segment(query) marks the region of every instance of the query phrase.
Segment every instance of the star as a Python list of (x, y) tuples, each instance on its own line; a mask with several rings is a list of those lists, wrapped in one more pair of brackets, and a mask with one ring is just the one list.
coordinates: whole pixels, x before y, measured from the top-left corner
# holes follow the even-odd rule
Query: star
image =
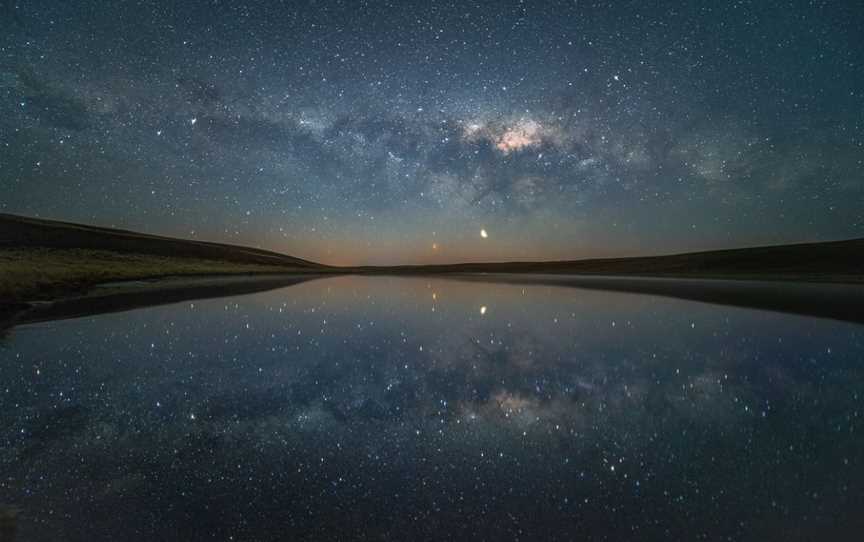
[[(862, 93), (853, 91), (864, 57), (843, 9), (824, 14), (805, 1), (785, 10), (768, 6), (758, 22), (751, 13), (729, 21), (727, 11), (683, 12), (670, 22), (662, 9), (638, 8), (632, 33), (611, 23), (634, 16), (617, 3), (558, 2), (555, 9), (476, 10), (471, 3), (445, 22), (446, 2), (371, 3), (359, 13), (342, 4), (265, 2), (233, 8), (191, 0), (181, 16), (149, 5), (102, 14), (115, 22), (94, 33), (87, 9), (70, 10), (62, 32), (51, 31), (57, 14), (38, 2), (13, 16), (9, 32), (1, 33), (0, 124), (2, 154), (0, 212), (104, 224), (151, 233), (251, 245), (333, 265), (452, 263), (483, 259), (562, 259), (637, 252), (651, 254), (719, 247), (861, 237), (864, 225), (861, 208)], [(763, 30), (751, 27), (774, 14), (783, 17), (785, 40), (766, 50)], [(702, 35), (695, 42), (675, 40), (695, 28)], [(135, 28), (140, 39), (126, 43), (123, 28)], [(672, 49), (642, 46), (678, 42)], [(790, 87), (788, 73), (801, 75)], [(820, 28), (807, 23), (819, 15)]]

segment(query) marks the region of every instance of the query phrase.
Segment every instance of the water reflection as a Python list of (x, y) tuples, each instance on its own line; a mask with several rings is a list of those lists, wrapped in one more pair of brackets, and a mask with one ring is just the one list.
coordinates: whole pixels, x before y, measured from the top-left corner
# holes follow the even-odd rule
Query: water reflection
[(862, 526), (856, 512), (864, 499), (864, 440), (860, 435), (862, 326), (631, 294), (527, 284), (498, 284), (429, 279), (340, 277), (317, 280), (274, 291), (17, 328), (0, 351), (0, 379), (3, 383), (0, 501), (20, 507), (19, 536), (22, 540), (77, 539), (221, 539), (451, 538), (766, 539), (784, 533), (823, 538), (847, 538)]

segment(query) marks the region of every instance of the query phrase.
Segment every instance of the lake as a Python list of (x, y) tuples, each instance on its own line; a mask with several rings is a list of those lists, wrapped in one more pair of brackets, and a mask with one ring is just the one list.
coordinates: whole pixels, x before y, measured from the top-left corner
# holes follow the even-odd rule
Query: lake
[(541, 539), (676, 540), (855, 539), (864, 525), (864, 327), (858, 323), (634, 293), (624, 293), (540, 283), (507, 283), (436, 278), (335, 277), (310, 280), (280, 289), (16, 327), (0, 340), (0, 504), (18, 509), (16, 540), (149, 540)]

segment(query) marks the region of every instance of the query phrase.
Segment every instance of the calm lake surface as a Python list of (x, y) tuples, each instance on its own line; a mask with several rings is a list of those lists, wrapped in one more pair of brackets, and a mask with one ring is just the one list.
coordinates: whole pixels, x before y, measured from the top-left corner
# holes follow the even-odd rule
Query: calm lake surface
[(314, 280), (266, 293), (198, 301), (19, 327), (0, 339), (0, 504), (18, 508), (17, 540), (331, 540), (363, 539), (854, 540), (864, 527), (864, 325), (645, 295), (530, 284), (502, 284), (426, 278), (339, 277)]

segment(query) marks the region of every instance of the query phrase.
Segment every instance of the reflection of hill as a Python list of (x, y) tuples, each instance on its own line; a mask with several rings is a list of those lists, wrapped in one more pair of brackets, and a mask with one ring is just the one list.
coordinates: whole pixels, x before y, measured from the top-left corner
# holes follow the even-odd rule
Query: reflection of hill
[(601, 290), (663, 296), (710, 303), (799, 314), (853, 322), (864, 323), (864, 287), (854, 284), (834, 284), (810, 282), (723, 280), (608, 276), (491, 274), (487, 275), (465, 275), (450, 277), (457, 280), (534, 285), (548, 285), (580, 289)]
[(315, 275), (274, 275), (270, 276), (252, 276), (166, 279), (146, 282), (132, 282), (97, 288), (85, 296), (61, 299), (54, 302), (34, 305), (19, 312), (0, 313), (0, 341), (4, 332), (15, 325), (44, 321), (63, 319), (129, 310), (138, 308), (168, 304), (184, 301), (255, 293), (294, 285), (319, 278)]

